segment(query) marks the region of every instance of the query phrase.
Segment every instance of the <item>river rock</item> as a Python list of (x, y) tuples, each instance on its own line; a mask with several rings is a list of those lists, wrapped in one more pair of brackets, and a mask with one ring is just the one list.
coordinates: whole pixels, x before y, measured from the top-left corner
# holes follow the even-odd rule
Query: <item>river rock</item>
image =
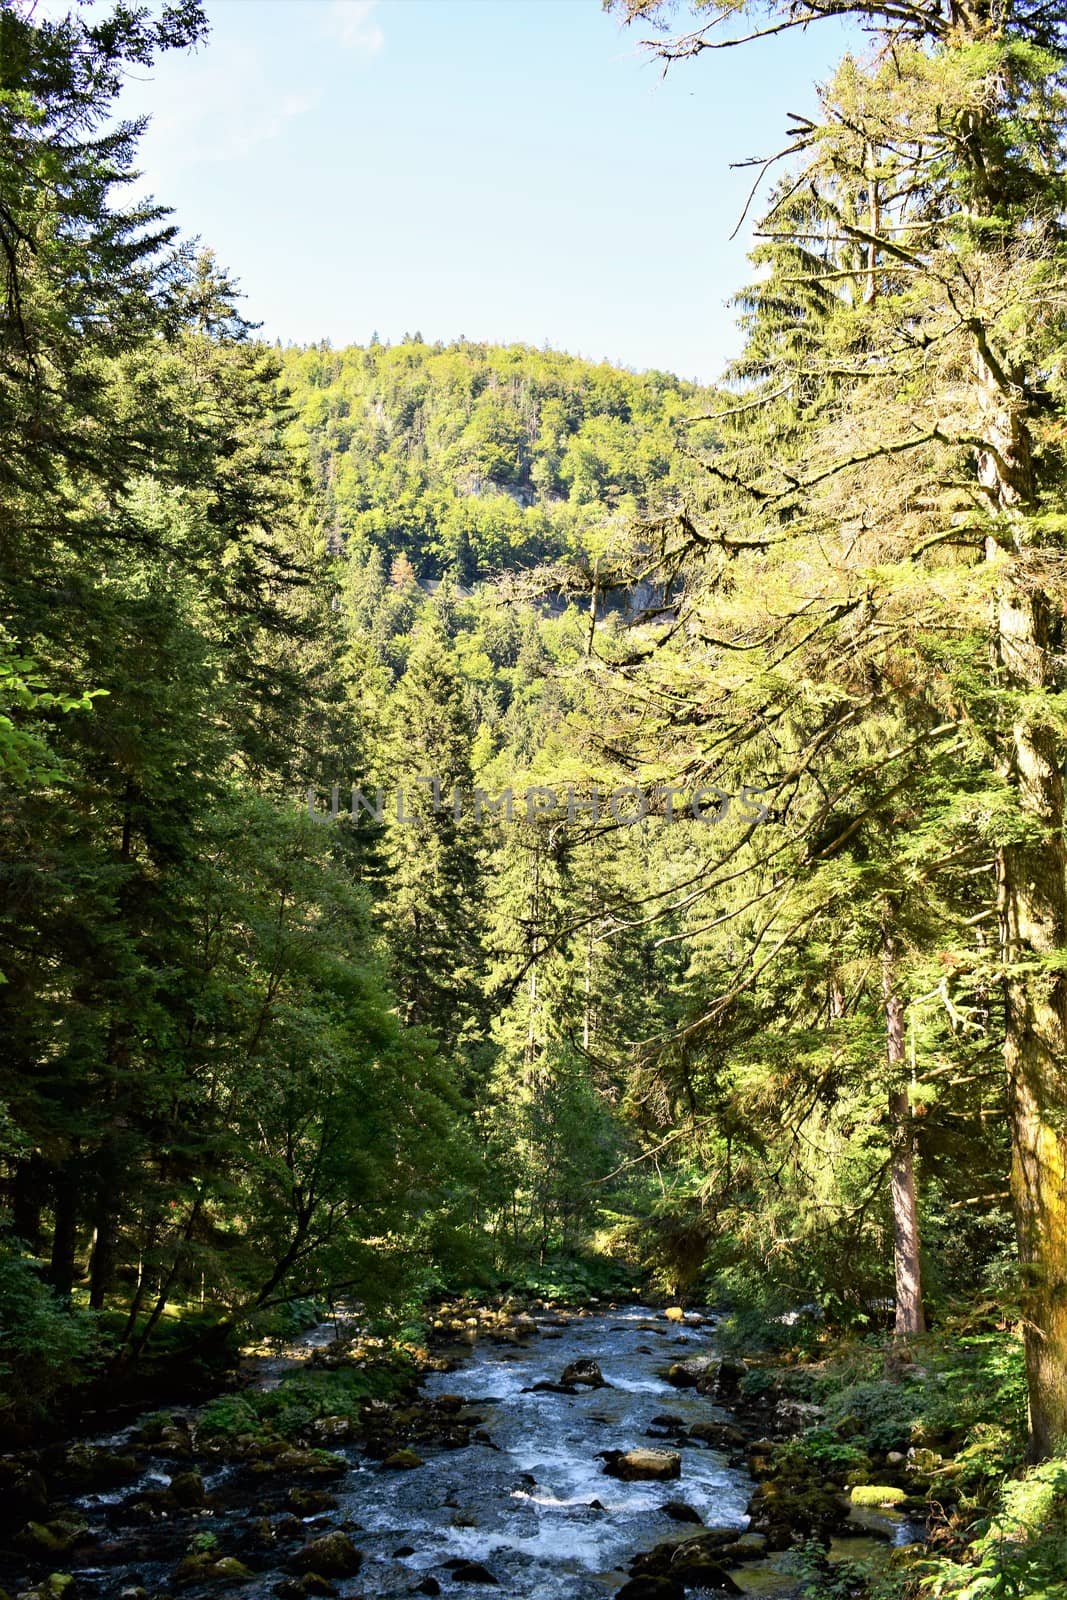
[(54, 1573), (30, 1590), (20, 1591), (17, 1600), (74, 1600), (76, 1593), (76, 1584), (73, 1575), (65, 1573)]
[(338, 1504), (337, 1499), (331, 1494), (325, 1491), (296, 1486), (289, 1489), (286, 1498), (286, 1505), (298, 1517), (316, 1516), (336, 1508)]
[(680, 1584), (685, 1580), (675, 1564), (684, 1551), (686, 1559), (696, 1562), (698, 1558), (707, 1563), (721, 1563), (724, 1559), (721, 1548), (738, 1538), (738, 1529), (711, 1528), (680, 1542), (670, 1539), (636, 1555), (628, 1568), (633, 1578), (650, 1579), (667, 1579)]
[(140, 1472), (140, 1464), (135, 1456), (78, 1443), (68, 1450), (65, 1463), (65, 1473), (84, 1491), (89, 1492), (112, 1488), (136, 1478)]
[(345, 1577), (355, 1575), (362, 1565), (363, 1555), (353, 1544), (349, 1536), (338, 1529), (310, 1541), (297, 1555), (298, 1564), (306, 1570), (328, 1577)]
[(741, 1382), (750, 1370), (748, 1363), (744, 1359), (728, 1356), (724, 1356), (719, 1359), (716, 1386), (716, 1392), (721, 1395), (731, 1395), (737, 1392)]
[(296, 1587), (301, 1596), (315, 1596), (332, 1597), (338, 1595), (339, 1591), (335, 1585), (328, 1579), (315, 1572), (303, 1574)]
[(723, 1546), (718, 1553), (721, 1560), (730, 1564), (760, 1559), (767, 1553), (767, 1538), (759, 1533), (749, 1531), (744, 1533), (737, 1539), (728, 1545)]
[(674, 1323), (681, 1323), (685, 1321), (685, 1313), (683, 1308), (679, 1306), (670, 1306), (665, 1309), (664, 1314), (665, 1318)]
[(29, 1519), (44, 1519), (48, 1509), (48, 1490), (45, 1478), (38, 1470), (10, 1460), (2, 1460), (0, 1464), (0, 1526), (14, 1529)]
[(156, 1524), (162, 1517), (167, 1517), (179, 1511), (179, 1503), (168, 1489), (157, 1488), (143, 1490), (125, 1498), (118, 1506), (111, 1508), (110, 1515), (112, 1520), (121, 1523), (148, 1526)]
[(386, 1457), (382, 1464), (384, 1469), (405, 1471), (414, 1469), (424, 1465), (424, 1460), (415, 1452), (407, 1448), (394, 1451)]
[(906, 1491), (897, 1487), (888, 1485), (861, 1485), (852, 1487), (850, 1499), (853, 1504), (863, 1507), (892, 1507), (907, 1499)]
[(697, 1422), (688, 1429), (689, 1437), (717, 1449), (734, 1448), (744, 1446), (747, 1441), (744, 1431), (735, 1425), (722, 1422)]
[(700, 1356), (674, 1363), (668, 1368), (666, 1375), (668, 1383), (677, 1388), (694, 1388), (701, 1392), (707, 1392), (714, 1388), (720, 1367), (719, 1358)]
[(500, 1581), (487, 1567), (479, 1562), (461, 1562), (452, 1569), (452, 1576), (457, 1583), (476, 1584), (498, 1586)]
[(609, 1386), (604, 1378), (597, 1362), (590, 1359), (580, 1359), (568, 1365), (560, 1376), (562, 1385), (584, 1386), (598, 1388)]
[(44, 1524), (34, 1521), (28, 1522), (16, 1536), (14, 1542), (16, 1548), (30, 1555), (40, 1558), (49, 1558), (67, 1554), (79, 1540), (83, 1540), (89, 1532), (84, 1523), (70, 1520), (55, 1520)]
[(170, 1480), (169, 1491), (179, 1506), (186, 1509), (196, 1508), (202, 1506), (206, 1497), (202, 1478), (198, 1472), (188, 1471), (174, 1475)]
[(309, 1595), (332, 1597), (338, 1594), (336, 1586), (327, 1579), (316, 1573), (305, 1573), (300, 1579), (286, 1578), (272, 1590), (279, 1600), (300, 1600)]
[(253, 1579), (256, 1575), (239, 1560), (231, 1556), (218, 1556), (214, 1551), (200, 1551), (188, 1555), (180, 1562), (173, 1575), (175, 1584), (208, 1583), (213, 1588), (242, 1584)]
[(685, 1502), (678, 1500), (670, 1500), (661, 1507), (662, 1513), (678, 1523), (702, 1524), (702, 1519), (699, 1513)]
[(606, 1474), (622, 1481), (661, 1481), (679, 1478), (681, 1473), (681, 1456), (678, 1452), (637, 1448), (629, 1451), (611, 1451), (603, 1453)]
[(415, 1592), (421, 1594), (429, 1596), (439, 1596), (441, 1593), (441, 1585), (437, 1579), (430, 1575), (423, 1579), (416, 1587)]
[(684, 1600), (684, 1590), (681, 1584), (665, 1577), (649, 1577), (643, 1576), (629, 1580), (616, 1594), (615, 1600)]
[(679, 1582), (686, 1588), (708, 1589), (729, 1595), (739, 1595), (743, 1592), (721, 1563), (721, 1552), (719, 1546), (698, 1539), (678, 1546), (671, 1559), (669, 1576)]
[(312, 1425), (311, 1431), (316, 1440), (326, 1444), (344, 1443), (353, 1436), (353, 1422), (349, 1417), (334, 1415), (318, 1418)]
[(217, 1550), (194, 1550), (194, 1554), (185, 1556), (174, 1570), (174, 1583), (179, 1584), (201, 1584), (206, 1581), (213, 1587), (228, 1587), (232, 1584), (246, 1584), (257, 1575), (234, 1555), (219, 1555)]
[(796, 1486), (774, 1479), (760, 1483), (750, 1501), (751, 1530), (766, 1534), (770, 1550), (781, 1550), (789, 1547), (794, 1533), (826, 1540), (846, 1527), (848, 1519), (848, 1506), (833, 1487), (807, 1484)]
[(268, 1471), (282, 1473), (291, 1472), (326, 1480), (342, 1477), (348, 1471), (348, 1463), (342, 1458), (325, 1452), (295, 1448), (284, 1448), (270, 1460), (255, 1462), (252, 1471)]
[(253, 1580), (256, 1575), (243, 1563), (233, 1556), (223, 1556), (215, 1562), (211, 1574), (212, 1584), (242, 1584)]

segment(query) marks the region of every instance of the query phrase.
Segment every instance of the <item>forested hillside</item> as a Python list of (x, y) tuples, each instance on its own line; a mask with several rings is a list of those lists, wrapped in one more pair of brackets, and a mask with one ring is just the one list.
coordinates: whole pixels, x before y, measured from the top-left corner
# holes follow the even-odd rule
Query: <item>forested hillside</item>
[(421, 578), (450, 573), (462, 585), (504, 570), (526, 567), (594, 549), (611, 513), (622, 523), (648, 504), (649, 493), (675, 490), (687, 476), (677, 443), (695, 410), (700, 391), (664, 373), (629, 373), (549, 350), (479, 345), (427, 346), (418, 336), (393, 348), (288, 350), (282, 355), (284, 379), (297, 415), (288, 437), (315, 484), (332, 548), (407, 555)]
[[(611, 1169), (628, 1137), (615, 1116), (623, 1018), (599, 1026), (603, 953), (566, 947), (531, 962), (572, 889), (571, 840), (531, 823), (485, 825), (435, 814), (418, 779), (508, 785), (539, 759), (575, 763), (567, 719), (585, 691), (562, 678), (589, 654), (588, 607), (504, 605), (490, 586), (461, 601), (457, 584), (558, 559), (591, 570), (658, 493), (692, 470), (673, 448), (698, 395), (670, 377), (622, 373), (552, 353), (468, 346), (272, 353), (242, 320), (225, 272), (181, 243), (159, 210), (122, 211), (115, 181), (133, 163), (136, 128), (95, 131), (127, 63), (197, 36), (197, 8), (165, 21), (39, 22), (3, 8), (5, 193), (13, 206), (3, 393), (4, 888), (0, 954), (8, 1221), (1, 1285), (9, 1405), (34, 1411), (81, 1374), (135, 1367), (186, 1325), (203, 1348), (307, 1296), (356, 1294), (373, 1311), (404, 1319), (442, 1274), (481, 1279), (583, 1242), (598, 1205), (591, 1182)], [(309, 814), (305, 793), (356, 784), (407, 792), (412, 825), (362, 817), (327, 827)], [(575, 959), (588, 975), (559, 1011), (550, 986), (569, 987)], [(432, 601), (415, 574), (445, 574)]]
[(846, 12), (871, 31), (821, 89), (818, 121), (798, 122), (762, 193), (751, 284), (737, 296), (744, 348), (717, 390), (517, 344), (268, 345), (240, 315), (237, 285), (209, 252), (183, 242), (163, 209), (124, 203), (140, 129), (113, 120), (123, 74), (204, 37), (200, 6), (49, 17), (0, 0), (0, 816), (0, 1420), (15, 1433), (181, 1367), (206, 1383), (240, 1344), (342, 1301), (382, 1340), (421, 1338), (433, 1297), (458, 1292), (568, 1297), (635, 1289), (728, 1312), (723, 1337), (756, 1357), (747, 1398), (774, 1388), (770, 1351), (807, 1361), (793, 1436), (748, 1464), (787, 1490), (797, 1533), (827, 1543), (826, 1483), (906, 1499), (929, 1541), (883, 1580), (820, 1576), (796, 1595), (1062, 1595), (1067, 1409), (1067, 868), (1063, 818), (1067, 283), (1067, 38), (1056, 6), (700, 5), (688, 19), (651, 0), (616, 5), (694, 85), (742, 11), (760, 36)]

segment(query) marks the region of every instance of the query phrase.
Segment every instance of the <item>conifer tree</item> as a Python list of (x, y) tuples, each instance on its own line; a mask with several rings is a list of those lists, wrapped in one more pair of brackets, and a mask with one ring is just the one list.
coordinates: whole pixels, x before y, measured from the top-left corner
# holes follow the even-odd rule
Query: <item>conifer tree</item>
[[(754, 38), (834, 14), (862, 17), (876, 38), (869, 64), (847, 58), (825, 92), (820, 122), (800, 126), (789, 150), (799, 164), (786, 194), (806, 189), (818, 197), (829, 254), (805, 279), (836, 292), (839, 303), (820, 351), (808, 344), (799, 371), (780, 362), (738, 407), (775, 403), (780, 388), (803, 406), (803, 383), (832, 400), (811, 410), (800, 449), (708, 463), (717, 490), (714, 522), (696, 531), (705, 551), (773, 551), (820, 539), (837, 554), (821, 591), (807, 584), (807, 637), (830, 641), (845, 617), (863, 620), (849, 647), (904, 643), (906, 656), (892, 670), (958, 726), (961, 711), (980, 725), (987, 745), (991, 797), (986, 837), (996, 856), (1015, 1208), (1023, 1268), (1033, 1451), (1043, 1456), (1067, 1436), (1067, 1216), (1062, 1202), (1065, 1149), (1059, 1118), (1067, 1056), (1067, 994), (1059, 968), (1067, 939), (1055, 619), (1062, 601), (1062, 560), (1051, 501), (1063, 478), (1055, 421), (1062, 403), (1058, 357), (1062, 336), (1064, 146), (1062, 124), (1064, 22), (1058, 8), (1023, 0), (1006, 7), (881, 6), (874, 0), (827, 7), (813, 0), (799, 6), (763, 8), (714, 4), (700, 9), (693, 32), (655, 46), (669, 60), (736, 43), (739, 20)], [(789, 215), (780, 194), (761, 228), (770, 238), (807, 248), (812, 232)], [(986, 596), (996, 595), (993, 673), (983, 663)], [(639, 1), (623, 8), (632, 19), (664, 8)]]

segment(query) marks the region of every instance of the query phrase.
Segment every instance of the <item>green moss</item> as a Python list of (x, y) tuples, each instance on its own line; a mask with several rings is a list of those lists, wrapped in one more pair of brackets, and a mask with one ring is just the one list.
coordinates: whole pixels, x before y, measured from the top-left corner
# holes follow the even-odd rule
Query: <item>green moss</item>
[(903, 1489), (886, 1485), (868, 1485), (857, 1485), (852, 1488), (850, 1497), (853, 1503), (859, 1506), (878, 1507), (896, 1506), (908, 1499), (907, 1493)]
[(333, 1369), (317, 1369), (312, 1367), (285, 1377), (276, 1389), (223, 1396), (203, 1408), (197, 1429), (203, 1438), (232, 1441), (243, 1435), (292, 1439), (324, 1416), (358, 1421), (363, 1404), (370, 1399), (393, 1400), (407, 1393), (418, 1371), (414, 1358), (404, 1350), (390, 1352), (374, 1362), (354, 1363)]

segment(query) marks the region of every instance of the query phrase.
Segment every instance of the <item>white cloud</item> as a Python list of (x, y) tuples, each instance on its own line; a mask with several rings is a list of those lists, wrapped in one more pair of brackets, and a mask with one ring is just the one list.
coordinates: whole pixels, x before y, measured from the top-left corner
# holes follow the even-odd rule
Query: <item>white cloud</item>
[(376, 18), (379, 0), (332, 0), (327, 27), (329, 34), (346, 48), (367, 56), (373, 56), (383, 48), (385, 41), (384, 31)]
[(204, 52), (182, 59), (180, 72), (171, 71), (169, 62), (162, 63), (149, 80), (129, 83), (121, 107), (127, 116), (144, 108), (152, 119), (142, 148), (146, 166), (163, 171), (202, 163), (239, 160), (263, 144), (280, 137), (294, 120), (315, 109), (320, 97), (317, 93), (278, 92), (256, 51), (221, 42)]

